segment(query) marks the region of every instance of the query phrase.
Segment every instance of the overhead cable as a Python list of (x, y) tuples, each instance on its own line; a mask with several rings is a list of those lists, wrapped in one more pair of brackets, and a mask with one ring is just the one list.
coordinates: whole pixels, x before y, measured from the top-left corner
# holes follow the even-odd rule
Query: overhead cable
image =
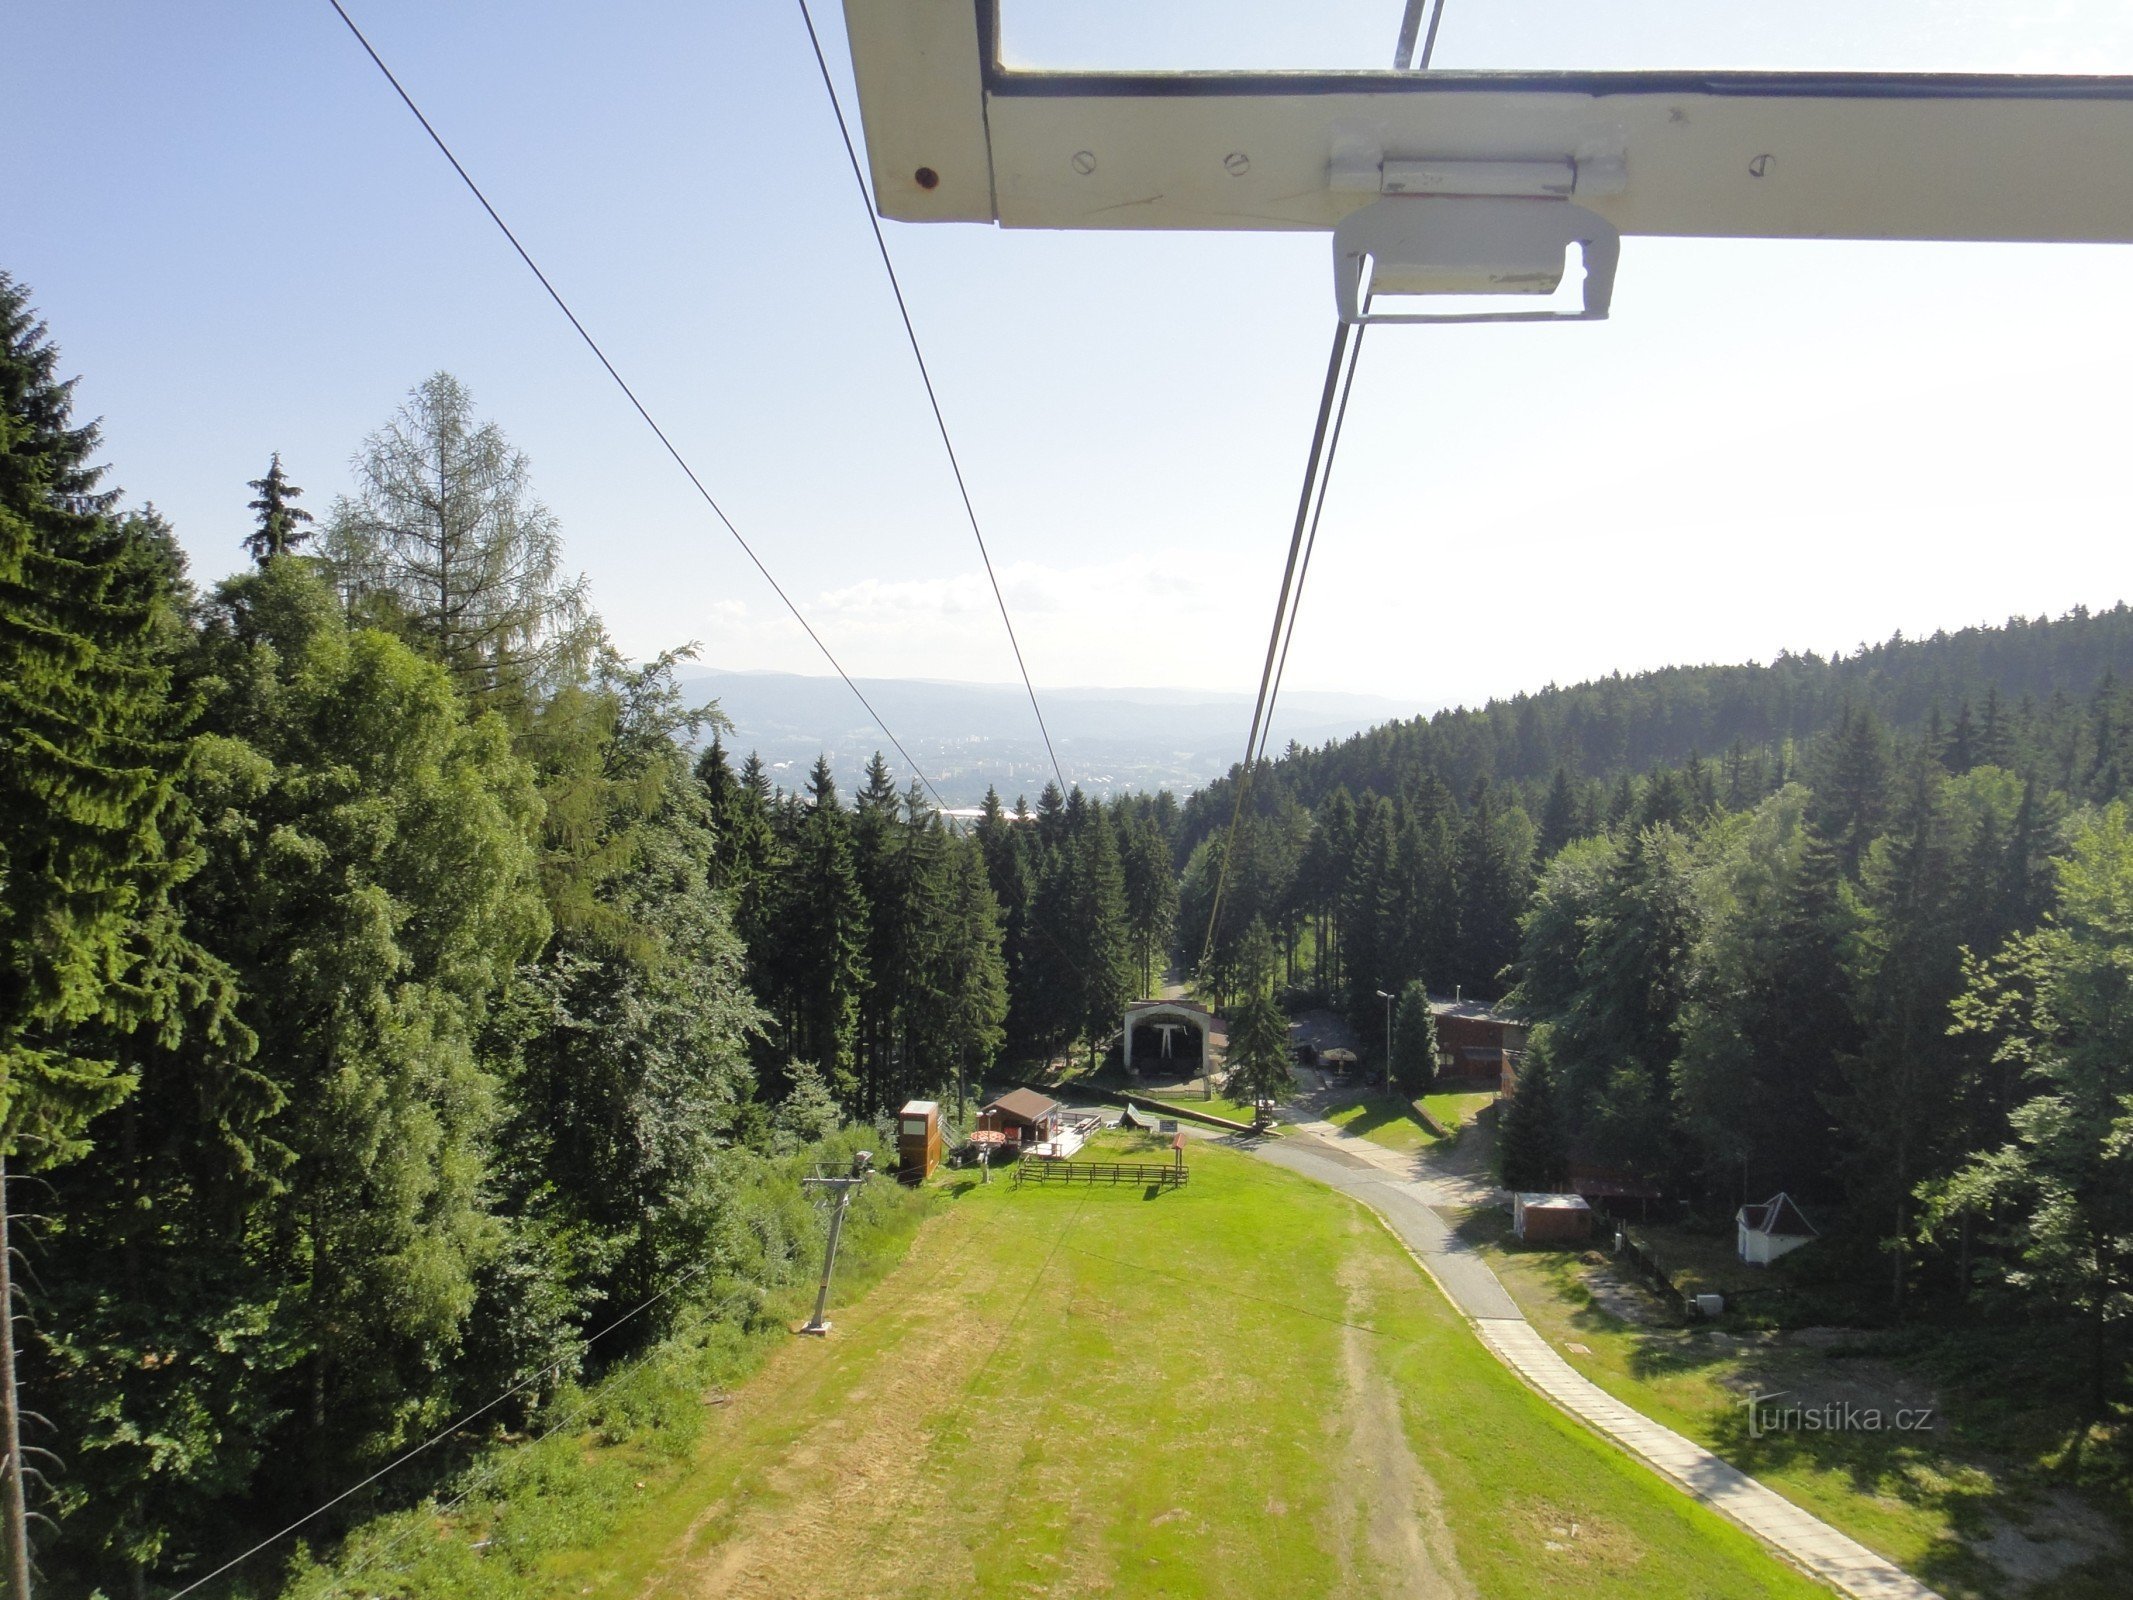
[(1310, 525), (1299, 568), (1267, 707), (1266, 721), (1261, 731), (1257, 759), (1263, 759), (1270, 738), (1274, 716), (1317, 537), (1331, 479), (1330, 464), (1337, 450), (1367, 324), (1358, 324), (1352, 341), (1327, 451), (1327, 469), (1320, 474)]
[[(1415, 70), (1426, 70), (1430, 65), (1444, 9), (1444, 0), (1436, 0), (1433, 6), (1429, 0), (1407, 0), (1397, 41), (1393, 63), (1395, 70), (1406, 71), (1413, 60)], [(1430, 6), (1430, 18), (1419, 61), (1414, 61), (1417, 36), (1421, 31), (1421, 16), (1425, 6)]]
[(1199, 965), (1204, 967), (1212, 951), (1239, 826), (1261, 744), (1277, 658), (1290, 612), (1291, 600), (1322, 463), (1329, 469), (1331, 462), (1327, 447), (1350, 334), (1349, 324), (1340, 321), (1336, 327), (1308, 455), (1305, 472), (1270, 633), (1244, 759), (1238, 778)]
[[(175, 1593), (170, 1600), (182, 1600), (218, 1577), (229, 1572), (464, 1429), (469, 1424), (552, 1375), (558, 1375), (565, 1362), (557, 1361), (537, 1370), (386, 1463), (377, 1470)], [(588, 1336), (584, 1343), (588, 1348), (647, 1310), (665, 1300), (709, 1268), (708, 1261), (687, 1270), (662, 1289)]]
[(696, 472), (640, 399), (373, 46), (339, 0), (328, 2), (508, 242), (691, 484), (822, 655), (945, 813), (949, 807), (935, 785), (915, 760), (699, 478)]
[(883, 232), (840, 99), (806, 0), (798, 0), (801, 17), (834, 115), (860, 199), (890, 285), (924, 389), (1021, 676), (1062, 796), (1068, 791), (990, 554)]

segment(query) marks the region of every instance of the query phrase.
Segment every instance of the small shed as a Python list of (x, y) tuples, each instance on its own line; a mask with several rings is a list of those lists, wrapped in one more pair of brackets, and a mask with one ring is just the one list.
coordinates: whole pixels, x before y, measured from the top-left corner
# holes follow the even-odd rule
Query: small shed
[(1116, 1124), (1121, 1130), (1151, 1132), (1157, 1129), (1159, 1118), (1157, 1113), (1128, 1104), (1119, 1116)]
[(1052, 1142), (1058, 1138), (1063, 1109), (1060, 1103), (1032, 1089), (1018, 1088), (989, 1102), (979, 1110), (979, 1128), (1004, 1134), (1006, 1143), (1017, 1146)]
[(898, 1138), (899, 1176), (907, 1183), (922, 1183), (942, 1161), (943, 1143), (939, 1105), (934, 1101), (913, 1100), (906, 1103), (899, 1113)]
[(1572, 1242), (1591, 1238), (1593, 1230), (1593, 1211), (1581, 1195), (1566, 1193), (1521, 1193), (1514, 1196), (1513, 1217), (1514, 1231), (1521, 1240), (1531, 1243)]
[(1737, 1214), (1737, 1251), (1740, 1259), (1747, 1264), (1765, 1265), (1818, 1237), (1818, 1232), (1786, 1193), (1782, 1191), (1771, 1199), (1758, 1205), (1743, 1206)]

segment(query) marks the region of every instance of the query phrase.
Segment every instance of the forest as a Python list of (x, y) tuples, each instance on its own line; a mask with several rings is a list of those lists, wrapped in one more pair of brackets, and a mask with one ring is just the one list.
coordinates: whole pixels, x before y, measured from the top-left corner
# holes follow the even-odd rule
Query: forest
[(1495, 1147), (1501, 1182), (1529, 1190), (1600, 1180), (1721, 1229), (1736, 1207), (1787, 1190), (1825, 1225), (1821, 1261), (1849, 1316), (1900, 1322), (1956, 1313), (2064, 1333), (2099, 1425), (2126, 1402), (2133, 1281), (2133, 615), (2118, 607), (1871, 647), (1839, 662), (1797, 656), (1764, 668), (1674, 669), (1420, 718), (1233, 773), (1183, 806), (1181, 928), (1212, 928), (1203, 978), (1219, 993), (1272, 930), (1289, 1003), (1343, 1007), (1365, 1041), (1382, 1037), (1381, 995), (1401, 995), (1397, 1032), (1425, 1037), (1430, 993), (1488, 998), (1533, 1028)]
[[(900, 791), (881, 762), (847, 805), (821, 765), (803, 793), (774, 792), (757, 761), (728, 762), (717, 708), (685, 704), (673, 671), (688, 647), (633, 665), (611, 646), (521, 455), (450, 375), (431, 376), (353, 453), (353, 491), (314, 513), (278, 456), (231, 503), (250, 569), (201, 589), (153, 506), (122, 506), (24, 285), (0, 277), (0, 1124), (29, 1310), (18, 1355), (27, 1446), (51, 1452), (30, 1504), (55, 1530), (38, 1559), (61, 1592), (164, 1593), (500, 1394), (475, 1436), (525, 1429), (566, 1391), (707, 1316), (746, 1328), (821, 1249), (799, 1178), (881, 1135), (880, 1113), (917, 1094), (962, 1106), (1015, 1038), (1039, 1055), (1095, 1038), (1168, 951), (1175, 805), (1046, 792), (1024, 827), (998, 805), (973, 833), (950, 831), (915, 781)], [(434, 1480), (442, 1459), (306, 1530), (313, 1540)]]
[(1373, 1040), (1398, 993), (1401, 1077), (1426, 1080), (1429, 992), (1493, 999), (1534, 1024), (1496, 1150), (1508, 1185), (1547, 1188), (1595, 1167), (1709, 1219), (1783, 1187), (1830, 1224), (1829, 1260), (1891, 1321), (1955, 1308), (2077, 1333), (2095, 1414), (2125, 1402), (2133, 1282), (2133, 614), (2124, 606), (1751, 666), (1676, 668), (1439, 713), (1240, 769), (1193, 795), (1092, 796), (1062, 780), (951, 828), (924, 784), (876, 757), (857, 794), (839, 795), (827, 761), (786, 792), (676, 682), (691, 645), (634, 663), (612, 646), (521, 454), (454, 378), (436, 373), (351, 451), (350, 492), (313, 511), (278, 455), (230, 496), (238, 575), (196, 585), (165, 518), (113, 488), (26, 287), (0, 275), (0, 1147), (22, 1267), (17, 1361), (44, 1571), (64, 1592), (168, 1595), (480, 1407), (466, 1443), (307, 1527), (312, 1542), (421, 1493), (480, 1441), (529, 1433), (568, 1395), (690, 1325), (760, 1330), (821, 1247), (799, 1180), (881, 1139), (905, 1098), (938, 1097), (958, 1126), (983, 1087), (1105, 1069), (1124, 1002), (1177, 974), (1227, 1010), (1252, 1094), (1287, 1081), (1286, 1008), (1339, 1007)]

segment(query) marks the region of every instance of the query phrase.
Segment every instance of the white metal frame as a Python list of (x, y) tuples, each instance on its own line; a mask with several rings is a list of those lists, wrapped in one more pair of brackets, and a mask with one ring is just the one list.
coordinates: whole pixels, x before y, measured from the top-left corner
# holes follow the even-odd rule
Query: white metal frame
[(1576, 171), (1575, 200), (1620, 234), (1725, 237), (2133, 242), (2133, 78), (1951, 74), (1672, 72), (1064, 72), (1009, 69), (998, 62), (997, 0), (844, 0), (877, 205), (886, 218), (1073, 229), (1329, 230), (1398, 187), (1404, 173), (1445, 163), (1510, 163)]

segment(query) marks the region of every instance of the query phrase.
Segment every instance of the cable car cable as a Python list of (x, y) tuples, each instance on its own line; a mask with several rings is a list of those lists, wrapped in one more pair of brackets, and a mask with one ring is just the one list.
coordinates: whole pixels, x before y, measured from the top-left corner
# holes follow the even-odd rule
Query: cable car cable
[(1327, 446), (1350, 333), (1349, 324), (1340, 321), (1336, 327), (1274, 616), (1243, 762), (1237, 784), (1199, 965), (1204, 968), (1211, 953), (1239, 825), (1255, 766), (1275, 668), (1322, 462), (1331, 466)]
[(1259, 755), (1262, 759), (1271, 734), (1274, 715), (1312, 558), (1331, 479), (1330, 463), (1337, 450), (1367, 325), (1358, 325), (1351, 346), (1327, 453), (1328, 467), (1320, 476), (1310, 528), (1298, 572), (1295, 595), (1292, 602), (1268, 703), (1266, 724), (1261, 734)]
[[(406, 1450), (368, 1476), (175, 1593), (170, 1600), (181, 1600), (299, 1529), (342, 1502), (380, 1480), (550, 1374), (558, 1371), (564, 1363), (559, 1360), (536, 1370), (481, 1405), (465, 1413), (432, 1436)], [(587, 1348), (665, 1299), (708, 1270), (712, 1263), (708, 1260), (679, 1275), (673, 1282), (585, 1338)]]
[(858, 190), (922, 383), (1021, 676), (1062, 795), (1068, 790), (982, 530), (885, 238), (856, 149), (807, 1), (798, 0), (799, 9)]

